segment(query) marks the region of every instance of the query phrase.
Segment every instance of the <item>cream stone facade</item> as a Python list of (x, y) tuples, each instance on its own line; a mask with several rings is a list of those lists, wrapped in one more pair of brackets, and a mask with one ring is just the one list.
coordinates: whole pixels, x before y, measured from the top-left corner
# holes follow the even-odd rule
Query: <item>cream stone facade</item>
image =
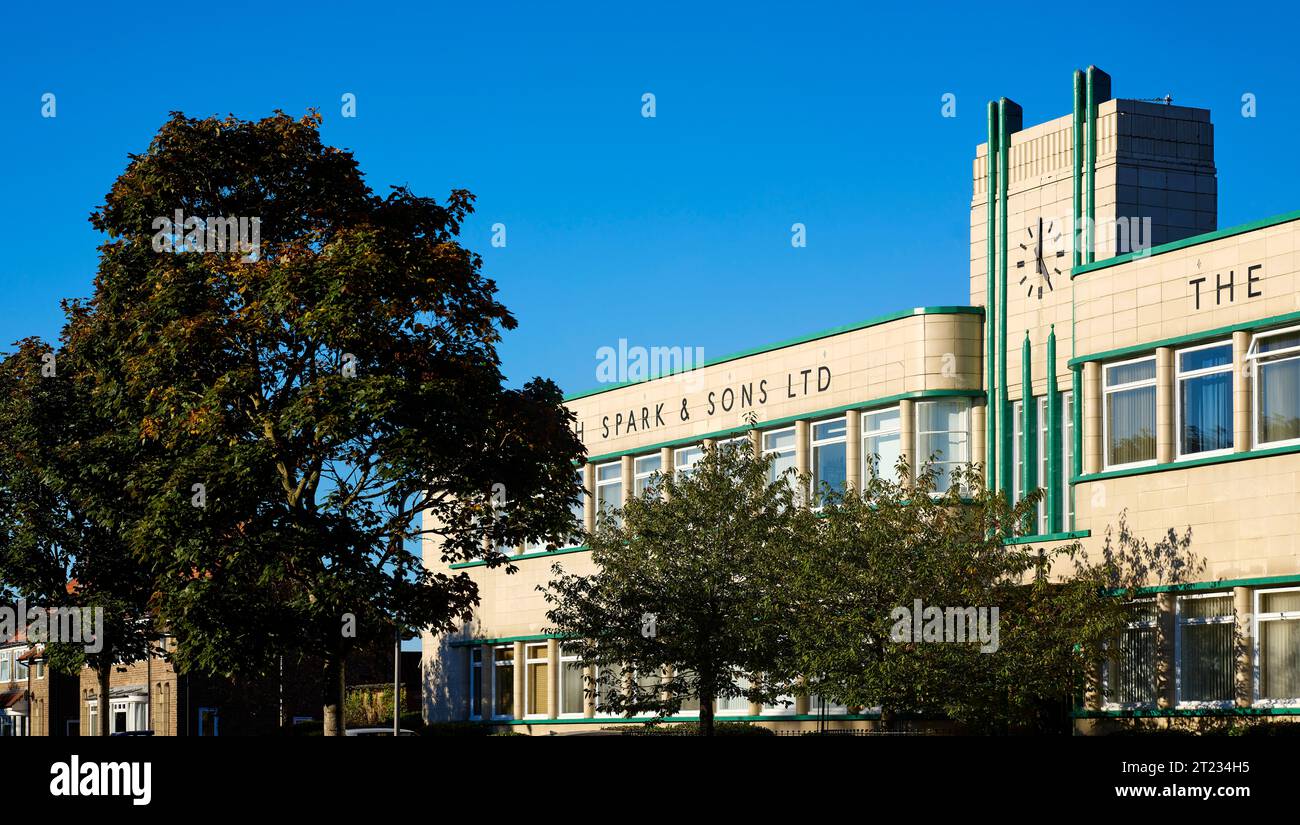
[[(863, 478), (871, 452), (923, 459), (938, 448), (943, 459), (980, 465), (989, 484), (1014, 497), (1041, 486), (1047, 494), (1035, 534), (1015, 540), (1042, 544), (1075, 541), (1097, 554), (1123, 521), (1132, 534), (1155, 544), (1171, 532), (1191, 531), (1190, 549), (1205, 565), (1191, 581), (1153, 581), (1135, 608), (1133, 625), (1103, 668), (1106, 688), (1078, 710), (1076, 725), (1085, 731), (1129, 718), (1300, 715), (1300, 321), (1297, 258), (1300, 212), (1218, 230), (1213, 128), (1207, 110), (1112, 98), (1107, 75), (1092, 67), (1074, 77), (1074, 113), (1023, 129), (1017, 104), (1004, 100), (989, 106), (989, 141), (977, 147), (972, 167), (970, 306), (924, 307), (742, 353), (674, 374), (630, 380), (568, 398), (590, 460), (579, 472), (586, 494), (582, 521), (591, 529), (599, 501), (615, 507), (651, 466), (668, 472), (691, 461), (694, 447), (745, 434), (756, 420), (756, 449), (783, 450), (791, 465), (807, 473), (813, 449), (828, 449), (842, 465), (827, 482), (852, 485)], [(478, 719), (536, 733), (608, 726), (588, 698), (576, 699), (571, 682), (583, 674), (563, 661), (560, 641), (545, 636), (545, 603), (539, 591), (557, 560), (573, 573), (592, 570), (585, 549), (515, 549), (516, 574), (474, 563), (453, 566), (477, 582), (483, 602), (472, 624), (456, 635), (424, 638), (426, 710), (430, 720)], [(803, 699), (794, 709), (731, 708), (720, 714), (790, 729), (819, 723)], [(835, 708), (836, 724), (870, 725), (872, 716)], [(427, 548), (425, 563), (437, 568), (437, 553)]]

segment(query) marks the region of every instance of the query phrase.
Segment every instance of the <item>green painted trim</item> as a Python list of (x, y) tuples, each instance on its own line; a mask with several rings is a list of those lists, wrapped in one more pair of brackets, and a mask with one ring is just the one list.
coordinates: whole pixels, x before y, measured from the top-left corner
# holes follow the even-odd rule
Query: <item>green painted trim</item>
[(976, 398), (985, 396), (984, 390), (941, 390), (937, 389), (906, 392), (827, 409), (814, 411), (758, 423), (755, 427), (745, 424), (722, 430), (637, 447), (622, 451), (597, 455), (589, 458), (588, 463), (594, 464), (610, 461), (628, 455), (640, 455), (660, 449), (686, 445), (697, 444), (706, 439), (715, 439), (744, 433), (756, 428), (765, 430), (788, 425), (800, 420), (810, 420), (840, 414), (852, 410), (883, 406), (903, 400), (925, 399), (943, 397), (961, 397)]
[(476, 646), (509, 644), (517, 642), (528, 642), (567, 638), (565, 634), (533, 634), (519, 636), (491, 638), (480, 638), (456, 640), (450, 643), (450, 647), (472, 647)]
[(995, 102), (990, 101), (987, 106), (988, 133), (986, 203), (986, 260), (987, 264), (985, 329), (986, 335), (986, 386), (989, 394), (985, 409), (986, 429), (985, 471), (987, 486), (990, 491), (997, 489), (996, 434), (997, 430), (996, 379), (996, 346), (995, 305), (997, 293), (996, 278), (996, 230), (995, 213), (997, 185), (997, 132), (998, 110)]
[(1086, 483), (1110, 479), (1191, 468), (1247, 460), (1295, 454), (1300, 453), (1300, 445), (1289, 445), (1280, 447), (1267, 448), (1196, 459), (1188, 459), (1142, 467), (1107, 471), (1076, 476), (1071, 483)]
[(998, 482), (1003, 495), (1009, 498), (1012, 492), (1011, 461), (1013, 430), (1007, 384), (1008, 357), (1007, 352), (1007, 254), (1008, 238), (1007, 215), (1008, 211), (1009, 141), (1006, 116), (1008, 100), (1004, 97), (999, 100), (999, 150), (998, 257), (999, 293), (997, 312), (999, 361), (998, 359), (998, 414), (1000, 431), (998, 441)]
[(1101, 261), (1083, 264), (1072, 269), (1071, 278), (1117, 265), (1239, 235), (1254, 231), (1300, 220), (1300, 210), (1292, 211), (1227, 228), (1216, 230), (1163, 244), (1143, 250), (1126, 253)]
[[(1023, 469), (1023, 480), (1022, 499), (1029, 491), (1038, 487), (1037, 478), (1037, 404), (1032, 392), (1032, 372), (1031, 353), (1032, 349), (1028, 331), (1027, 330), (1022, 346), (1022, 369), (1021, 376), (1022, 386), (1021, 461)], [(1036, 528), (1036, 523), (1031, 525), (1030, 529)]]
[[(524, 560), (557, 556), (580, 552), (586, 552), (591, 549), (585, 545), (571, 548), (563, 548), (547, 551), (541, 551), (505, 557), (507, 562), (512, 562)], [(450, 569), (462, 569), (489, 565), (487, 560), (476, 560), (474, 561), (456, 563), (449, 565)], [(497, 565), (504, 566), (504, 562)]]
[[(1158, 585), (1136, 588), (1131, 595), (1149, 595), (1168, 592), (1176, 593), (1217, 591), (1237, 587), (1267, 587), (1300, 583), (1300, 574), (1292, 574), (1266, 577), (1252, 577), (1167, 585)], [(1110, 595), (1122, 595), (1129, 592), (1121, 589), (1113, 589), (1106, 592)]]
[[(928, 315), (984, 315), (983, 307), (947, 305), (918, 307), (894, 312), (857, 323), (825, 330), (794, 338), (733, 353), (706, 361), (691, 369), (701, 369), (756, 355), (770, 352), (907, 318)], [(585, 391), (569, 394), (563, 399), (567, 402), (680, 374), (689, 371), (685, 369), (637, 380), (615, 383)]]
[[(675, 717), (642, 717), (638, 718), (616, 717), (581, 717), (522, 719), (470, 720), (477, 724), (516, 726), (582, 724), (608, 726), (618, 725), (622, 726), (645, 725), (651, 722), (660, 723), (699, 723), (699, 716), (679, 716)], [(829, 714), (822, 716), (814, 714), (795, 714), (754, 716), (746, 715), (719, 715), (715, 713), (715, 724), (725, 722), (751, 722), (860, 721), (875, 721), (880, 719), (880, 713), (854, 714)]]
[(1087, 200), (1084, 253), (1085, 263), (1091, 263), (1094, 259), (1094, 228), (1096, 199), (1095, 172), (1097, 152), (1096, 147), (1096, 131), (1097, 111), (1094, 93), (1094, 80), (1095, 66), (1088, 66), (1086, 80), (1087, 161), (1085, 172), (1086, 178)]
[(1086, 362), (1111, 360), (1142, 353), (1161, 347), (1174, 347), (1206, 341), (1213, 338), (1227, 336), (1239, 331), (1249, 331), (1300, 322), (1300, 311), (1255, 320), (1247, 321), (1203, 331), (1186, 334), (1116, 349), (1098, 352), (1072, 358), (1069, 365), (1072, 367)]
[(1073, 144), (1072, 163), (1073, 197), (1072, 201), (1073, 211), (1072, 237), (1071, 241), (1072, 249), (1073, 267), (1079, 267), (1082, 262), (1082, 246), (1079, 240), (1078, 230), (1082, 213), (1082, 191), (1084, 79), (1083, 72), (1076, 69), (1073, 74), (1073, 125), (1072, 130)]
[(1028, 544), (1036, 544), (1057, 541), (1071, 540), (1090, 537), (1091, 530), (1081, 530), (1079, 531), (1064, 531), (1044, 534), (1013, 537), (1004, 539), (1001, 543), (1005, 546)]
[(1060, 396), (1056, 374), (1056, 338), (1053, 324), (1050, 328), (1047, 344), (1047, 400), (1046, 405), (1047, 423), (1047, 464), (1046, 468), (1047, 476), (1044, 482), (1047, 492), (1046, 500), (1047, 514), (1047, 529), (1049, 533), (1062, 530), (1062, 514), (1060, 462), (1062, 457)]
[(1190, 708), (1103, 710), (1072, 710), (1072, 718), (1094, 719), (1099, 718), (1163, 718), (1233, 716), (1256, 717), (1300, 715), (1300, 708), (1294, 707), (1225, 707), (1221, 708)]

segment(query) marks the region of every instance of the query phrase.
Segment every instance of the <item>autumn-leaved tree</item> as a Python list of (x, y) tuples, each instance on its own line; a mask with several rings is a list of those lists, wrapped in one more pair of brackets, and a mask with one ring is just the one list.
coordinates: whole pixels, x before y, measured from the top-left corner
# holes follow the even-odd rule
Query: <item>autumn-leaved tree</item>
[[(98, 489), (97, 507), (129, 513), (128, 546), (155, 569), (157, 616), (180, 641), (180, 667), (220, 673), (265, 669), (279, 652), (306, 652), (324, 660), (326, 733), (342, 732), (343, 662), (351, 646), (405, 628), (447, 629), (468, 614), (478, 595), (468, 576), (428, 572), (409, 556), (408, 542), (421, 536), (437, 541), (447, 562), (478, 557), (486, 544), (565, 540), (573, 500), (572, 465), (583, 453), (557, 387), (539, 378), (518, 389), (506, 388), (495, 348), (502, 333), (516, 325), (475, 255), (458, 238), (474, 198), (456, 190), (442, 203), (397, 187), (384, 197), (370, 191), (351, 153), (321, 143), (318, 115), (294, 118), (279, 113), (261, 120), (172, 117), (118, 178), (91, 222), (106, 235), (92, 298), (72, 307), (65, 337), (80, 380), (114, 433), (138, 447)], [(511, 507), (492, 513), (493, 489), (506, 494)]]

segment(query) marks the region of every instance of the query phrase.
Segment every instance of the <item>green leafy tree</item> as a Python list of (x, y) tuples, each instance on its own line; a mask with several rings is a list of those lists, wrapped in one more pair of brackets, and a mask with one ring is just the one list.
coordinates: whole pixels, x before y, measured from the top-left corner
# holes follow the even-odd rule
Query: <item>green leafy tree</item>
[[(37, 339), (26, 339), (0, 361), (0, 584), (8, 600), (25, 599), (32, 610), (88, 609), (99, 613), (99, 622), (82, 612), (82, 643), (51, 636), (44, 644), (53, 668), (65, 673), (77, 672), (84, 663), (97, 672), (100, 698), (107, 696), (113, 665), (142, 658), (150, 648), (156, 631), (149, 605), (152, 588), (151, 569), (129, 550), (122, 523), (99, 514), (85, 494), (87, 479), (111, 476), (120, 445), (104, 439), (94, 408), (71, 375), (76, 371), (69, 357)], [(108, 735), (111, 716), (105, 709), (98, 714), (98, 735)]]
[[(557, 386), (539, 378), (518, 389), (505, 388), (496, 350), (502, 332), (517, 325), (474, 255), (457, 239), (474, 197), (455, 190), (443, 204), (396, 187), (385, 198), (371, 192), (350, 153), (321, 143), (317, 114), (297, 119), (278, 113), (261, 121), (173, 116), (115, 182), (91, 223), (106, 236), (92, 298), (71, 307), (66, 342), (109, 432), (137, 448), (95, 488), (94, 507), (125, 519), (127, 545), (155, 572), (157, 618), (179, 638), (178, 666), (213, 673), (267, 670), (278, 653), (296, 650), (322, 659), (326, 733), (342, 732), (343, 662), (352, 646), (407, 628), (451, 629), (478, 601), (469, 576), (430, 572), (409, 556), (409, 541), (436, 541), (445, 562), (474, 559), (490, 545), (562, 540), (571, 531), (572, 465), (583, 454)], [(247, 246), (230, 244), (231, 219), (245, 219)], [(503, 490), (511, 505), (493, 509), (492, 495)], [(181, 225), (165, 223), (180, 211)]]
[[(886, 724), (899, 714), (951, 719), (979, 732), (1055, 731), (1081, 686), (1095, 689), (1096, 663), (1127, 622), (1126, 598), (1158, 569), (1178, 580), (1196, 568), (1185, 544), (1149, 546), (1128, 536), (1106, 544), (1100, 558), (1090, 560), (1077, 542), (1043, 546), (1005, 541), (1021, 532), (1042, 499), (1041, 489), (1013, 506), (999, 493), (988, 491), (974, 468), (957, 469), (946, 492), (936, 495), (934, 466), (922, 466), (913, 482), (908, 465), (899, 462), (895, 481), (885, 476), (870, 479), (861, 490), (827, 498), (815, 540), (799, 545), (785, 585), (777, 594), (790, 639), (781, 671), (808, 676), (820, 694), (853, 707), (881, 708)], [(980, 638), (980, 610), (984, 611), (986, 635)]]
[(656, 476), (650, 488), (618, 511), (601, 513), (589, 544), (597, 572), (590, 575), (565, 574), (560, 564), (553, 567), (556, 578), (544, 588), (551, 631), (565, 636), (584, 664), (595, 667), (599, 675), (589, 689), (602, 713), (671, 715), (698, 701), (701, 735), (713, 734), (715, 701), (745, 696), (751, 702), (771, 701), (788, 686), (767, 676), (778, 661), (782, 638), (767, 617), (772, 589), (780, 586), (780, 570), (769, 559), (787, 556), (803, 531), (811, 529), (811, 514), (796, 505), (794, 487), (786, 477), (770, 481), (771, 459), (758, 459), (747, 441), (740, 446), (710, 447), (690, 472)]

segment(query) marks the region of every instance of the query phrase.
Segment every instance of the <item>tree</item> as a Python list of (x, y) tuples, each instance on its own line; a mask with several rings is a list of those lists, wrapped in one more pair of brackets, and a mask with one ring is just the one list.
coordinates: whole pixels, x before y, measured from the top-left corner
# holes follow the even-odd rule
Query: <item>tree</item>
[[(96, 492), (97, 509), (129, 515), (128, 545), (155, 570), (157, 616), (179, 639), (178, 666), (216, 673), (269, 670), (277, 653), (295, 649), (323, 660), (326, 733), (341, 733), (345, 657), (353, 644), (392, 636), (394, 626), (448, 630), (478, 602), (469, 576), (432, 573), (408, 558), (407, 543), (418, 538), (437, 542), (444, 562), (480, 557), (488, 544), (561, 540), (571, 531), (572, 465), (584, 453), (555, 384), (538, 378), (517, 389), (506, 388), (495, 349), (502, 332), (517, 325), (474, 255), (457, 240), (474, 196), (458, 189), (442, 204), (399, 187), (380, 198), (367, 187), (351, 153), (321, 144), (318, 114), (296, 119), (278, 113), (261, 121), (173, 116), (114, 183), (91, 223), (106, 234), (92, 298), (71, 306), (65, 338), (98, 412), (116, 437), (132, 439), (137, 448)], [(494, 490), (507, 490), (512, 506), (494, 516), (489, 503)]]
[(826, 499), (815, 540), (799, 545), (780, 598), (790, 640), (782, 670), (809, 675), (820, 693), (850, 706), (881, 709), (885, 722), (900, 714), (953, 719), (971, 730), (989, 733), (1059, 730), (1059, 721), (1079, 688), (1094, 680), (1103, 649), (1117, 637), (1128, 618), (1125, 598), (1158, 567), (1178, 578), (1195, 568), (1185, 545), (1149, 547), (1128, 537), (1113, 544), (1108, 539), (1100, 559), (1090, 560), (1077, 541), (1048, 547), (1008, 542), (1032, 521), (1043, 491), (1034, 491), (1013, 507), (1000, 492), (987, 490), (976, 468), (957, 469), (945, 494), (935, 494), (936, 471), (931, 463), (921, 467), (914, 482), (906, 462), (899, 462), (896, 479), (872, 478), (859, 490)]
[(26, 339), (0, 361), (0, 586), (9, 600), (25, 599), (36, 612), (72, 608), (99, 612), (99, 622), (81, 612), (84, 645), (56, 635), (31, 641), (44, 643), (53, 668), (62, 672), (76, 672), (83, 663), (97, 672), (99, 687), (98, 736), (109, 734), (111, 716), (105, 704), (113, 666), (146, 656), (156, 632), (148, 604), (152, 591), (150, 569), (132, 554), (125, 539), (122, 523), (100, 517), (85, 494), (87, 479), (111, 474), (120, 445), (104, 439), (93, 407), (70, 375), (75, 372), (71, 360), (41, 340)]
[(601, 711), (626, 714), (648, 712), (670, 716), (689, 702), (698, 701), (702, 735), (713, 735), (714, 701), (743, 696), (754, 702), (771, 701), (788, 686), (767, 676), (778, 660), (782, 639), (765, 615), (780, 572), (770, 559), (784, 556), (810, 526), (810, 513), (796, 505), (792, 484), (785, 477), (770, 481), (771, 459), (756, 458), (747, 440), (742, 447), (710, 447), (691, 471), (657, 476), (642, 496), (630, 498), (620, 511), (599, 513), (596, 531), (588, 539), (597, 572), (590, 575), (565, 574), (560, 564), (553, 567), (556, 578), (541, 589), (551, 607), (547, 613), (551, 629), (575, 649), (584, 666), (594, 666), (600, 675), (590, 689)]

